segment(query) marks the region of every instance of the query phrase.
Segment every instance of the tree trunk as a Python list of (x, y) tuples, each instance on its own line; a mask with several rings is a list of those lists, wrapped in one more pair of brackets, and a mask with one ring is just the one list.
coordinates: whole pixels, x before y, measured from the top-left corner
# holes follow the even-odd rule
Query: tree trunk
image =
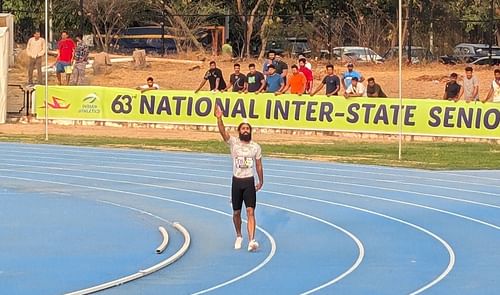
[(268, 36), (269, 34), (267, 29), (268, 25), (268, 23), (271, 17), (270, 17), (273, 13), (276, 0), (270, 0), (266, 15), (260, 29), (260, 33), (261, 43), (262, 44), (258, 59), (260, 59), (264, 58)]
[(180, 16), (176, 15), (176, 11), (171, 7), (167, 6), (169, 5), (165, 5), (165, 10), (166, 8), (167, 13), (171, 15), (173, 19), (180, 27), (196, 48), (200, 51), (204, 52), (204, 49), (202, 45), (196, 38), (188, 27), (184, 21)]
[[(250, 56), (250, 47), (251, 39), (253, 32), (253, 27), (255, 20), (255, 15), (258, 10), (259, 7), (262, 2), (262, 0), (258, 0), (251, 12), (250, 16), (248, 17), (245, 26), (246, 24), (246, 35), (244, 49), (245, 47), (245, 55), (248, 59)], [(236, 0), (237, 2), (237, 7), (239, 11), (240, 15), (243, 15), (242, 0)]]

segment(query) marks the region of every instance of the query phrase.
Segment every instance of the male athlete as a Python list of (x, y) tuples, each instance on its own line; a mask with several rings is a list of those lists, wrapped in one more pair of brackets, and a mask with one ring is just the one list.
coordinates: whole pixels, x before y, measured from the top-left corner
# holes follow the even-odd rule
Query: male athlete
[[(248, 251), (256, 251), (259, 245), (255, 239), (256, 222), (254, 213), (256, 204), (256, 192), (262, 188), (263, 182), (263, 174), (261, 146), (251, 140), (251, 135), (252, 129), (249, 123), (242, 123), (238, 126), (239, 138), (229, 135), (225, 128), (222, 118), (222, 110), (217, 105), (215, 114), (217, 118), (218, 129), (225, 142), (229, 144), (233, 163), (233, 169), (232, 188), (231, 192), (233, 213), (233, 221), (237, 235), (234, 245), (234, 249), (241, 249), (243, 239), (241, 232), (241, 212), (243, 201), (245, 204), (247, 215), (247, 227), (249, 243), (248, 244)], [(254, 165), (260, 182), (255, 185), (254, 176)]]

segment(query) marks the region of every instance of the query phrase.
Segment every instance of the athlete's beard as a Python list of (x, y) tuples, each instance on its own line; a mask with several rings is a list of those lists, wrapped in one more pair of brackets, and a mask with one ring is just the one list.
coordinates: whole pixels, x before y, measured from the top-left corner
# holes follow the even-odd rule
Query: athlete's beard
[(251, 133), (247, 132), (243, 132), (245, 133), (241, 133), (239, 134), (239, 138), (241, 141), (250, 142), (251, 140)]

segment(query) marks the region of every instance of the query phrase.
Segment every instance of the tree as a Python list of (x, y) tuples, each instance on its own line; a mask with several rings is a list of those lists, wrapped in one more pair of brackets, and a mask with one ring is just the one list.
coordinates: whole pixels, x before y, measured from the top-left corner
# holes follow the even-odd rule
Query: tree
[[(85, 0), (83, 8), (85, 14), (88, 18), (93, 28), (93, 31), (97, 38), (99, 45), (105, 52), (109, 52), (111, 44), (116, 39), (117, 35), (133, 21), (136, 14), (144, 8), (143, 1), (139, 0)], [(76, 2), (80, 0), (72, 0)]]

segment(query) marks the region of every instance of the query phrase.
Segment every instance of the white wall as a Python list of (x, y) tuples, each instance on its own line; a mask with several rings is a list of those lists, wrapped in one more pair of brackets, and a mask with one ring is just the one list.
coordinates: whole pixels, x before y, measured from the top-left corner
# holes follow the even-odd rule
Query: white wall
[(5, 27), (0, 27), (0, 124), (5, 123), (7, 114), (7, 103), (8, 79), (9, 51), (8, 46), (10, 35), (11, 35), (9, 29)]
[(8, 46), (8, 58), (9, 66), (13, 67), (15, 62), (14, 57), (14, 17), (12, 14), (6, 13), (0, 13), (0, 19), (3, 19), (0, 23), (4, 23), (5, 21), (5, 25), (9, 30), (9, 34), (8, 41), (5, 46)]

